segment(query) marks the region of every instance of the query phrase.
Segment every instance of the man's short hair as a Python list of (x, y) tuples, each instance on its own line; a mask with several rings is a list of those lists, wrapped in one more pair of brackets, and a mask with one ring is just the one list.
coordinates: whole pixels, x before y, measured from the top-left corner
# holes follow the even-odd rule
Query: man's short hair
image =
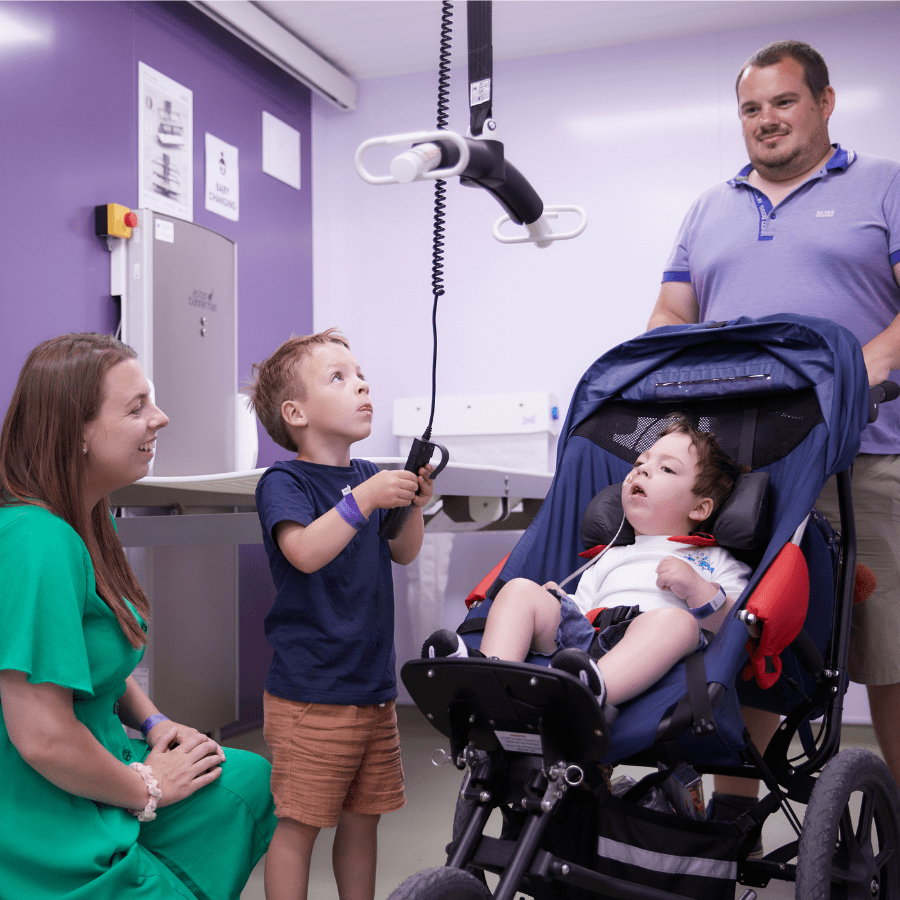
[(701, 498), (710, 497), (715, 504), (708, 520), (713, 518), (724, 502), (732, 493), (739, 477), (745, 470), (723, 451), (713, 433), (697, 430), (687, 419), (679, 415), (674, 415), (670, 417), (670, 423), (659, 432), (657, 439), (672, 433), (679, 433), (687, 435), (697, 452), (697, 475), (692, 493)]
[(332, 327), (323, 332), (305, 336), (293, 336), (280, 345), (272, 355), (262, 362), (253, 364), (253, 381), (241, 390), (248, 396), (248, 405), (255, 413), (272, 439), (280, 446), (292, 452), (300, 452), (283, 419), (281, 407), (286, 400), (305, 400), (306, 388), (300, 375), (300, 363), (314, 347), (335, 343), (349, 348), (349, 344), (338, 328)]
[(736, 80), (736, 91), (747, 68), (751, 66), (762, 68), (774, 65), (787, 57), (795, 60), (803, 67), (805, 81), (814, 97), (819, 98), (830, 83), (827, 65), (819, 52), (806, 43), (792, 40), (785, 40), (772, 43), (754, 53), (741, 69)]

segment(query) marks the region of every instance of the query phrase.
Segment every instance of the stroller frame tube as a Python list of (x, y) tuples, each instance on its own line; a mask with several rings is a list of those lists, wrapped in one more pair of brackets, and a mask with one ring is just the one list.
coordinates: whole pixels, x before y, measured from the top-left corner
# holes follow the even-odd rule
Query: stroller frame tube
[[(832, 727), (828, 736), (834, 739), (829, 749), (836, 751), (840, 742), (840, 729), (844, 695), (849, 679), (847, 668), (836, 661), (848, 659), (853, 603), (853, 595), (857, 554), (857, 536), (852, 501), (852, 467), (837, 474), (837, 483), (841, 525), (841, 554), (842, 564), (839, 571), (839, 584), (837, 590), (842, 602), (837, 604), (840, 614), (835, 621), (834, 632), (837, 636), (829, 662), (830, 668), (836, 672), (838, 681), (830, 707), (833, 715), (829, 717), (829, 723)], [(837, 722), (832, 721), (836, 714)]]
[[(807, 702), (799, 704), (784, 720), (767, 748), (764, 757), (780, 783), (785, 786), (791, 799), (807, 803), (817, 774), (825, 763), (840, 749), (843, 700), (849, 680), (847, 669), (839, 661), (847, 658), (852, 617), (854, 578), (857, 557), (856, 544), (856, 529), (852, 503), (852, 467), (836, 474), (836, 480), (841, 522), (840, 559), (838, 579), (835, 589), (835, 603), (830, 652), (823, 671), (824, 678), (815, 695)], [(818, 708), (823, 708), (823, 737), (815, 751), (809, 757), (794, 764), (788, 763), (790, 742), (798, 726)]]

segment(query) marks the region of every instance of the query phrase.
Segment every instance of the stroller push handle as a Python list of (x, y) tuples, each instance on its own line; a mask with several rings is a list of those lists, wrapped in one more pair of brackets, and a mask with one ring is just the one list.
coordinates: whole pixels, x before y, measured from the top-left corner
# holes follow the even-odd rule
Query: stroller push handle
[(887, 402), (894, 400), (900, 395), (900, 385), (891, 381), (885, 381), (870, 387), (870, 405), (868, 419), (869, 424), (877, 420), (880, 403)]

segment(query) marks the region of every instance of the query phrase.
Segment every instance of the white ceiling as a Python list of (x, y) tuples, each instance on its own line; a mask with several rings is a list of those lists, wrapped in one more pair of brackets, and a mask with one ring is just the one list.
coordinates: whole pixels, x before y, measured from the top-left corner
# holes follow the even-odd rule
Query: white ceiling
[[(860, 0), (495, 0), (493, 7), (493, 59), (508, 60), (663, 38), (790, 22), (808, 18), (896, 6), (895, 2)], [(434, 71), (438, 68), (442, 3), (437, 0), (251, 0), (255, 5), (343, 72), (356, 80)], [(453, 11), (453, 65), (464, 64), (466, 59), (466, 3), (456, 2)]]

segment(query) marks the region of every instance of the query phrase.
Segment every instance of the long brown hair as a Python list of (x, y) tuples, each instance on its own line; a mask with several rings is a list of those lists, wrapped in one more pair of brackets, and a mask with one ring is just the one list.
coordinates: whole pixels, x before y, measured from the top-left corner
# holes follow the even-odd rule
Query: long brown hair
[(28, 504), (43, 507), (63, 519), (78, 533), (88, 549), (95, 572), (97, 593), (112, 610), (131, 645), (137, 649), (148, 640), (124, 598), (128, 598), (144, 620), (149, 617), (149, 602), (127, 561), (112, 521), (107, 497), (98, 502), (89, 514), (85, 512), (84, 487), (86, 466), (83, 450), (85, 425), (98, 416), (103, 400), (103, 384), (106, 373), (120, 362), (137, 357), (133, 349), (106, 334), (82, 333), (64, 335), (45, 341), (32, 350), (23, 366), (0, 433), (0, 506)]

